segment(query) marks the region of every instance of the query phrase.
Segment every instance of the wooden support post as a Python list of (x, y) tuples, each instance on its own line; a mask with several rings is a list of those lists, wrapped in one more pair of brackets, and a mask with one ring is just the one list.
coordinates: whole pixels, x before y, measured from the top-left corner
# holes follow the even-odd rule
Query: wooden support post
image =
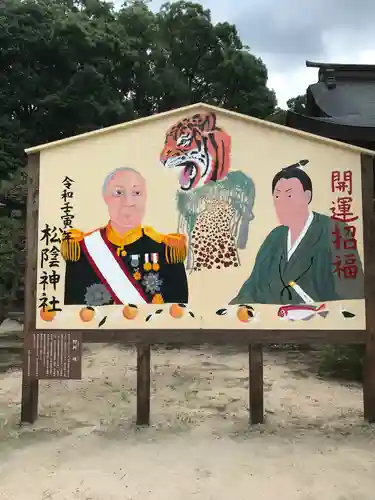
[(264, 405), (263, 382), (263, 348), (261, 344), (251, 344), (249, 347), (249, 419), (251, 424), (255, 424), (264, 423)]
[(363, 383), (364, 409), (364, 417), (371, 423), (375, 423), (375, 223), (374, 200), (375, 187), (374, 172), (374, 161), (373, 157), (363, 154), (361, 159), (362, 169), (362, 193), (363, 215), (364, 253), (365, 292), (366, 308), (366, 318), (367, 340), (364, 364)]
[(375, 338), (374, 333), (370, 333), (366, 348), (364, 364), (364, 371), (363, 375), (364, 379), (363, 386), (364, 408), (364, 418), (370, 423), (375, 423)]
[(38, 380), (28, 378), (28, 369), (29, 363), (27, 347), (28, 345), (27, 337), (32, 335), (35, 330), (37, 305), (36, 295), (37, 275), (38, 221), (39, 191), (39, 152), (29, 156), (28, 162), (27, 199), (26, 238), (26, 263), (25, 292), (24, 296), (25, 306), (24, 329), (24, 351), (22, 381), (21, 422), (34, 423), (37, 417), (38, 411)]
[(137, 422), (136, 420), (137, 425), (148, 426), (150, 421), (150, 344), (137, 344)]
[(21, 417), (21, 423), (34, 423), (37, 418), (38, 414), (39, 380), (29, 380), (25, 379), (25, 373), (23, 373), (22, 390)]

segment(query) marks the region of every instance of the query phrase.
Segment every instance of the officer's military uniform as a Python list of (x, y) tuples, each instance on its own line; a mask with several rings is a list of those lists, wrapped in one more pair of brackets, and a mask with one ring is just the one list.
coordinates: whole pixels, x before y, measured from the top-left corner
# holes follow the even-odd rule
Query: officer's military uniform
[[(163, 235), (150, 227), (138, 227), (121, 236), (109, 224), (95, 231), (101, 232), (95, 235), (105, 243), (112, 255), (106, 254), (107, 248), (98, 260), (108, 259), (117, 261), (115, 265), (118, 273), (122, 273), (138, 292), (145, 303), (188, 303), (188, 286), (184, 262), (187, 253), (185, 236), (178, 234)], [(72, 229), (67, 232), (61, 244), (61, 253), (66, 262), (65, 289), (65, 305), (87, 305), (92, 306), (127, 303), (132, 302), (116, 297), (111, 288), (110, 280), (104, 279), (97, 264), (88, 251), (87, 238), (95, 232), (87, 233)]]

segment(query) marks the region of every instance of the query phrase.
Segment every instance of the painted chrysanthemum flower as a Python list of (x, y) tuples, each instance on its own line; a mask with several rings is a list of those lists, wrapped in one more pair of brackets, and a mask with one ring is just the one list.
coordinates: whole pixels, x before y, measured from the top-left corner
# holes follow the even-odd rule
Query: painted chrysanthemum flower
[(160, 291), (164, 280), (160, 279), (157, 273), (149, 273), (143, 277), (142, 283), (146, 291), (146, 293), (155, 294)]
[(86, 288), (85, 303), (90, 306), (97, 306), (109, 304), (111, 300), (111, 297), (105, 286), (102, 284), (94, 284)]

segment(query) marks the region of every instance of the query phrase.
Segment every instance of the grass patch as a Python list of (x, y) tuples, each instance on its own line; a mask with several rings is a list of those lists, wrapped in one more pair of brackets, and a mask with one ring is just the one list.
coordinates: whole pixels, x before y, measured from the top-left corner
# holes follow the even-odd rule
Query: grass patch
[(365, 345), (338, 346), (334, 345), (329, 345), (324, 348), (321, 354), (319, 366), (318, 370), (318, 374), (323, 377), (330, 377), (352, 381), (357, 381), (359, 382), (363, 380), (363, 366), (365, 350)]

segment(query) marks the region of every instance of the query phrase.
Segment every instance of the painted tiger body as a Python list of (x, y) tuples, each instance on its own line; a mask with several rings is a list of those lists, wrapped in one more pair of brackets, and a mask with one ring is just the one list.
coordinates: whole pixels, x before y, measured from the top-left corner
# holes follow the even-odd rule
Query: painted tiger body
[(225, 178), (230, 168), (230, 158), (231, 138), (225, 131), (216, 126), (216, 113), (208, 113), (198, 113), (184, 119), (173, 125), (166, 134), (165, 144), (160, 156), (161, 163), (167, 168), (177, 168), (181, 170), (179, 180), (181, 189), (187, 191), (200, 187), (210, 182), (214, 182)]

